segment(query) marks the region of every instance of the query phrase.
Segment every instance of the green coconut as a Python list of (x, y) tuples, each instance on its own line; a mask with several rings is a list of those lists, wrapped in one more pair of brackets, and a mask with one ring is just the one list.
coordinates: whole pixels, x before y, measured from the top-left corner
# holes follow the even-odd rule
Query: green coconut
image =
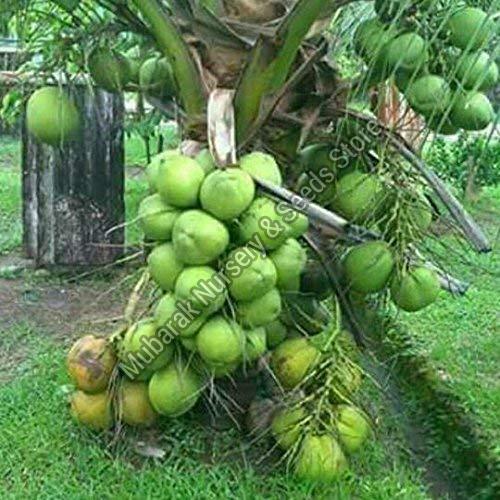
[(252, 363), (261, 357), (267, 352), (266, 331), (264, 327), (261, 327), (249, 330), (246, 330), (244, 333), (246, 340), (244, 352), (244, 357), (247, 362)]
[(159, 175), (160, 165), (164, 164), (170, 157), (177, 156), (181, 153), (176, 149), (171, 150), (167, 150), (154, 156), (149, 164), (146, 169), (146, 175), (150, 189), (154, 193), (158, 192), (158, 187), (157, 183)]
[(302, 424), (306, 416), (305, 410), (301, 407), (293, 409), (285, 409), (280, 411), (273, 419), (271, 426), (271, 430), (274, 437), (280, 447), (285, 450), (289, 449), (299, 440), (302, 429)]
[(485, 12), (478, 8), (466, 7), (453, 14), (448, 20), (447, 25), (449, 32), (449, 38), (451, 43), (456, 47), (469, 50), (477, 50), (485, 46), (495, 29), (495, 24), (492, 18)]
[(188, 208), (197, 206), (200, 189), (204, 179), (205, 174), (201, 166), (195, 160), (183, 155), (179, 154), (166, 157), (164, 163), (160, 163), (156, 183), (158, 192), (166, 203), (173, 206), (183, 208)]
[(238, 168), (230, 168), (228, 169), (215, 171), (208, 175), (201, 186), (200, 197), (202, 208), (220, 220), (229, 221), (238, 217), (249, 207), (255, 196), (255, 185), (253, 180), (248, 173)]
[(178, 209), (166, 204), (158, 194), (153, 194), (143, 200), (139, 206), (138, 213), (138, 220), (146, 238), (151, 240), (162, 241), (167, 241), (171, 239), (174, 223), (182, 212)]
[(411, 312), (419, 311), (435, 302), (438, 296), (440, 289), (440, 285), (438, 277), (434, 271), (424, 267), (419, 267), (394, 278), (391, 285), (391, 297), (394, 303), (400, 308), (406, 311)]
[(458, 134), (459, 128), (454, 125), (451, 121), (448, 115), (438, 114), (434, 114), (425, 120), (428, 128), (433, 131), (439, 134), (446, 135), (453, 135)]
[(27, 103), (26, 112), (26, 123), (28, 131), (32, 134), (40, 141), (53, 146), (63, 145), (67, 142), (77, 137), (81, 127), (80, 115), (76, 106), (62, 90), (57, 87), (43, 87), (32, 94)]
[(125, 379), (120, 382), (118, 394), (118, 412), (123, 422), (131, 426), (150, 426), (155, 422), (158, 416), (151, 404), (149, 400), (148, 389), (148, 384), (144, 382), (133, 382)]
[(167, 99), (175, 95), (176, 90), (172, 70), (170, 65), (166, 58), (161, 58), (156, 57), (146, 60), (141, 66), (139, 74), (139, 81), (141, 89), (147, 94), (162, 99)]
[(492, 105), (487, 96), (479, 92), (472, 91), (464, 94), (459, 94), (454, 101), (450, 115), (450, 119), (453, 125), (462, 129), (472, 131), (478, 131), (484, 129), (494, 121), (495, 113)]
[(289, 238), (282, 246), (275, 250), (270, 254), (270, 258), (274, 264), (277, 271), (277, 288), (286, 291), (299, 291), (301, 282), (301, 275), (305, 267), (307, 260), (307, 253), (305, 248), (295, 239)]
[(170, 417), (177, 417), (186, 413), (195, 405), (199, 398), (203, 387), (202, 380), (190, 367), (184, 366), (176, 362), (172, 362), (167, 366), (156, 372), (149, 383), (149, 398), (154, 409), (162, 415)]
[(349, 284), (350, 288), (359, 293), (375, 293), (384, 289), (392, 273), (394, 266), (394, 259), (391, 250), (385, 242), (379, 241), (375, 241), (362, 244), (351, 249), (345, 259), (343, 264), (346, 277)]
[(499, 70), (497, 65), (487, 52), (474, 52), (472, 53), (466, 53), (460, 57), (456, 69), (456, 77), (465, 88), (471, 90), (487, 90), (494, 87), (499, 78)]
[(245, 336), (243, 330), (238, 323), (226, 319), (222, 316), (215, 316), (205, 323), (199, 332), (196, 337), (196, 342), (197, 350), (203, 360), (213, 366), (226, 366), (237, 362), (242, 358), (245, 347)]
[(195, 266), (185, 268), (180, 274), (177, 279), (175, 287), (175, 295), (178, 300), (192, 303), (192, 307), (201, 313), (211, 314), (222, 308), (226, 299), (227, 293), (225, 282), (213, 268), (206, 266)]
[(177, 278), (184, 268), (183, 261), (179, 260), (172, 244), (173, 243), (165, 243), (154, 248), (149, 255), (147, 261), (150, 274), (153, 280), (165, 291), (170, 291), (174, 290), (175, 283)]
[(286, 340), (277, 347), (272, 354), (271, 363), (271, 367), (277, 379), (285, 389), (292, 389), (298, 386), (312, 370), (320, 358), (320, 351), (315, 347), (305, 338), (300, 337)]
[(371, 428), (367, 417), (362, 411), (354, 406), (348, 405), (340, 405), (337, 409), (337, 414), (336, 425), (340, 442), (344, 449), (349, 453), (353, 453), (359, 449), (366, 440), (370, 434)]
[(226, 262), (224, 270), (226, 276), (230, 282), (229, 287), (229, 292), (234, 299), (240, 301), (250, 301), (262, 296), (275, 287), (277, 282), (277, 271), (271, 259), (262, 254), (260, 250), (248, 246), (244, 246), (236, 249), (230, 253)]
[(122, 92), (131, 79), (131, 70), (128, 59), (123, 55), (114, 50), (107, 48), (97, 48), (89, 54), (88, 65), (89, 71), (95, 83), (109, 92), (118, 93)]
[(405, 33), (391, 40), (384, 51), (384, 56), (386, 64), (393, 70), (411, 71), (421, 68), (427, 62), (429, 55), (426, 42), (419, 34), (410, 32), (411, 33)]
[(104, 392), (96, 394), (88, 394), (82, 391), (76, 391), (71, 398), (71, 412), (74, 418), (81, 424), (93, 430), (100, 431), (109, 429), (113, 424), (112, 408), (110, 399), (108, 393)]
[(121, 368), (129, 378), (138, 381), (145, 381), (149, 379), (155, 371), (167, 365), (172, 360), (174, 349), (172, 344), (163, 342), (157, 332), (157, 324), (152, 320), (147, 319), (140, 321), (129, 328), (120, 344), (118, 351)]
[(139, 85), (140, 83), (140, 70), (143, 62), (140, 49), (137, 45), (127, 51), (126, 55), (128, 62), (129, 68), (130, 82)]
[(210, 215), (200, 210), (190, 210), (185, 212), (179, 217), (174, 225), (172, 239), (175, 250), (179, 258), (183, 260), (186, 264), (195, 265), (202, 265), (211, 263), (216, 259), (226, 250), (229, 243), (229, 233), (225, 225)]
[(295, 473), (299, 478), (313, 482), (327, 483), (331, 483), (335, 481), (347, 470), (348, 466), (347, 461), (338, 442), (331, 435), (323, 435), (319, 436), (310, 434), (304, 438), (295, 463)]
[(254, 328), (265, 325), (277, 319), (280, 315), (282, 308), (281, 296), (279, 292), (275, 287), (263, 295), (251, 301), (239, 302), (237, 306), (237, 311), (239, 319), (245, 327)]
[(288, 333), (287, 328), (279, 319), (265, 325), (266, 334), (267, 338), (267, 346), (269, 349), (273, 349), (283, 342), (287, 337)]
[[(178, 299), (172, 294), (165, 294), (158, 303), (154, 311), (154, 318), (158, 327), (167, 329), (165, 333), (182, 339), (191, 337), (195, 335), (206, 321), (207, 315), (205, 311), (197, 310), (195, 314), (190, 308), (189, 311), (179, 303)], [(160, 336), (163, 331), (159, 331)]]
[(412, 108), (425, 116), (430, 116), (435, 113), (444, 113), (449, 107), (451, 100), (451, 91), (449, 85), (442, 77), (435, 75), (426, 75), (419, 78), (409, 85), (406, 92), (406, 96)]
[(382, 186), (376, 176), (358, 171), (355, 171), (342, 177), (336, 184), (333, 199), (331, 200), (332, 206), (348, 219), (353, 220), (364, 219), (377, 208), (382, 192)]
[(253, 152), (242, 157), (240, 161), (240, 168), (248, 173), (254, 178), (265, 180), (275, 185), (282, 186), (283, 181), (280, 169), (274, 158), (271, 155), (260, 152)]
[(412, 83), (418, 79), (419, 77), (423, 76), (422, 72), (420, 67), (419, 69), (412, 71), (413, 70), (407, 71), (399, 69), (395, 71), (394, 76), (394, 82), (396, 86), (400, 92), (405, 93), (410, 85)]
[(208, 148), (205, 148), (196, 155), (195, 159), (200, 165), (204, 171), (207, 176), (217, 168), (217, 166)]
[(287, 221), (290, 229), (289, 234), (290, 238), (294, 238), (296, 239), (306, 234), (309, 228), (309, 220), (307, 216), (303, 214), (296, 211), (295, 213), (296, 215), (293, 220)]
[(361, 23), (356, 30), (353, 37), (354, 43), (354, 48), (357, 54), (366, 61), (374, 61), (381, 53), (386, 44), (390, 42), (394, 35), (393, 29), (387, 30), (383, 24), (376, 18), (371, 18)]
[(269, 199), (264, 197), (258, 197), (252, 203), (246, 212), (244, 212), (237, 226), (238, 235), (241, 243), (257, 240), (268, 250), (272, 250), (277, 248), (283, 244), (289, 236), (291, 231), (290, 226), (285, 222), (283, 214), (279, 212), (279, 208), (276, 203)]

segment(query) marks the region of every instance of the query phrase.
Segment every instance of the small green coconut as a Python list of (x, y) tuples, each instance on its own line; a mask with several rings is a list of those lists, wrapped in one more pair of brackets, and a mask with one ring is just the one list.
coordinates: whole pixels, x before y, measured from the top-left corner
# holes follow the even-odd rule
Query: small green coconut
[(158, 191), (165, 203), (175, 207), (184, 208), (194, 207), (198, 205), (198, 198), (201, 186), (204, 180), (205, 174), (201, 166), (194, 160), (181, 154), (177, 155), (168, 156), (163, 163), (160, 163), (156, 183)]
[(107, 48), (97, 48), (89, 54), (88, 65), (89, 71), (93, 79), (98, 86), (103, 88), (109, 92), (118, 93), (122, 92), (131, 79), (131, 69), (127, 57), (114, 50)]
[(178, 156), (180, 153), (176, 148), (171, 150), (167, 150), (154, 156), (149, 164), (146, 169), (146, 175), (151, 192), (155, 193), (158, 191), (158, 187), (157, 183), (159, 174), (160, 166), (164, 163), (170, 158), (174, 156)]
[(139, 81), (141, 89), (147, 94), (162, 99), (167, 99), (175, 95), (176, 89), (171, 67), (166, 58), (161, 58), (155, 57), (147, 60), (141, 66), (139, 74)]
[(211, 314), (222, 308), (226, 299), (227, 293), (225, 282), (213, 268), (206, 266), (194, 266), (185, 268), (180, 274), (177, 279), (175, 289), (175, 295), (177, 299), (181, 301), (190, 302), (193, 308), (206, 314)]
[(357, 292), (366, 294), (371, 293), (377, 293), (385, 288), (392, 273), (394, 266), (394, 260), (391, 250), (385, 242), (379, 241), (375, 241), (362, 244), (351, 249), (344, 261), (344, 269), (350, 288)]
[(302, 427), (302, 423), (306, 416), (304, 408), (300, 407), (298, 408), (281, 410), (273, 419), (271, 426), (271, 429), (274, 437), (280, 447), (285, 450), (290, 449), (300, 438)]
[(254, 362), (265, 354), (267, 350), (266, 335), (266, 331), (264, 327), (261, 327), (250, 330), (246, 330), (244, 333), (246, 340), (244, 354), (244, 358), (247, 362), (252, 363)]
[(177, 256), (187, 264), (194, 265), (202, 265), (211, 263), (221, 255), (226, 249), (229, 243), (229, 233), (225, 225), (210, 215), (200, 210), (190, 210), (183, 213), (177, 220), (174, 225), (172, 236), (172, 240)]
[(344, 449), (349, 453), (354, 453), (359, 449), (369, 436), (371, 429), (368, 418), (361, 410), (354, 406), (350, 405), (339, 405), (337, 409), (337, 414), (336, 425), (340, 442)]
[(81, 128), (81, 122), (78, 110), (73, 101), (69, 98), (67, 94), (57, 87), (43, 87), (32, 94), (27, 103), (26, 112), (26, 124), (28, 131), (36, 137), (41, 142), (54, 146), (60, 146), (76, 138)]
[(251, 301), (239, 302), (237, 306), (237, 311), (239, 319), (245, 327), (254, 328), (265, 325), (275, 320), (280, 316), (282, 305), (280, 292), (275, 288), (274, 288), (261, 296)]
[(485, 12), (478, 8), (470, 7), (466, 7), (458, 11), (451, 16), (447, 22), (447, 26), (450, 34), (449, 38), (451, 43), (456, 47), (466, 50), (477, 50), (485, 46), (496, 28), (493, 19)]
[(307, 216), (295, 211), (296, 215), (293, 220), (287, 222), (290, 228), (289, 236), (296, 239), (306, 234), (309, 228), (309, 220)]
[[(183, 308), (177, 299), (173, 294), (165, 294), (158, 303), (154, 312), (154, 318), (158, 327), (166, 329), (165, 334), (180, 338), (181, 339), (193, 337), (198, 332), (205, 322), (207, 317), (207, 312), (197, 310), (195, 314), (191, 309)], [(162, 335), (161, 330), (158, 334)]]
[(320, 356), (319, 350), (315, 347), (305, 338), (300, 337), (286, 340), (277, 347), (272, 354), (271, 363), (271, 367), (277, 379), (285, 389), (292, 389), (298, 386), (310, 372), (319, 360)]
[(170, 243), (165, 243), (154, 248), (148, 257), (148, 269), (153, 280), (165, 291), (173, 291), (175, 284), (177, 278), (184, 268), (184, 263), (180, 260), (179, 260), (172, 244)]
[(235, 300), (242, 301), (250, 301), (262, 296), (275, 287), (277, 282), (277, 271), (271, 259), (262, 254), (260, 250), (248, 246), (244, 246), (236, 249), (230, 253), (225, 264), (225, 275), (229, 279), (230, 283), (228, 288), (231, 295)]
[(435, 75), (426, 75), (419, 78), (410, 84), (406, 92), (406, 96), (412, 108), (425, 116), (430, 116), (435, 113), (444, 113), (449, 107), (451, 100), (451, 91), (449, 85), (442, 77)]
[(288, 332), (287, 328), (279, 319), (265, 325), (266, 334), (267, 338), (267, 346), (269, 349), (273, 349), (283, 342), (287, 338)]
[(276, 203), (269, 199), (264, 197), (258, 197), (252, 203), (246, 212), (243, 213), (238, 223), (237, 227), (240, 243), (246, 243), (257, 239), (266, 249), (271, 250), (275, 249), (282, 245), (290, 235), (291, 230), (289, 225), (285, 222), (283, 214), (279, 212), (279, 207)]
[(203, 360), (211, 365), (224, 366), (230, 365), (237, 362), (242, 358), (245, 347), (245, 336), (243, 330), (238, 323), (226, 319), (222, 316), (215, 316), (205, 323), (199, 332), (196, 337), (196, 342), (197, 350)]
[(179, 363), (172, 362), (167, 366), (154, 374), (149, 383), (149, 398), (154, 409), (162, 415), (170, 417), (177, 417), (186, 413), (194, 406), (200, 397), (203, 386), (202, 381), (198, 375), (190, 368)]
[(172, 359), (174, 349), (172, 345), (163, 343), (157, 334), (157, 324), (152, 320), (148, 319), (140, 321), (129, 328), (120, 344), (118, 351), (120, 362), (120, 367), (130, 379), (141, 381), (145, 381), (149, 379), (155, 371), (167, 365)]
[(434, 271), (424, 267), (419, 267), (394, 278), (391, 285), (391, 297), (394, 303), (400, 308), (406, 311), (411, 312), (419, 311), (435, 302), (438, 296), (440, 289), (440, 285), (438, 277)]
[(118, 394), (118, 412), (123, 422), (131, 426), (149, 426), (156, 422), (158, 416), (151, 404), (149, 400), (148, 387), (147, 383), (143, 382), (135, 382), (124, 379), (120, 383)]
[(487, 52), (474, 52), (472, 53), (466, 53), (460, 57), (456, 70), (456, 77), (465, 88), (471, 90), (487, 90), (494, 87), (499, 78), (499, 70), (497, 65)]
[(202, 208), (220, 220), (229, 221), (238, 217), (249, 207), (253, 200), (255, 195), (255, 185), (253, 180), (248, 173), (238, 168), (230, 168), (228, 169), (215, 171), (208, 175), (201, 186), (200, 197)]
[(265, 180), (277, 186), (281, 186), (283, 182), (281, 172), (279, 167), (275, 160), (271, 155), (260, 152), (253, 152), (242, 157), (240, 161), (240, 168), (248, 173), (254, 178)]
[(195, 159), (200, 165), (204, 171), (207, 176), (217, 168), (217, 166), (208, 148), (206, 148), (199, 152)]
[(409, 32), (401, 35), (395, 38), (389, 42), (384, 52), (385, 63), (390, 67), (392, 71), (398, 70), (409, 71), (420, 69), (427, 61), (429, 57), (426, 41), (421, 36), (416, 33)]
[(320, 483), (334, 483), (347, 470), (348, 466), (347, 461), (338, 442), (331, 435), (323, 435), (319, 436), (310, 434), (304, 438), (295, 463), (295, 473), (300, 479)]
[(71, 398), (71, 412), (73, 417), (81, 424), (95, 431), (101, 431), (109, 429), (113, 424), (113, 418), (111, 401), (109, 395), (106, 391), (96, 394), (88, 394), (79, 390), (74, 393)]
[(354, 48), (357, 54), (367, 62), (374, 62), (381, 53), (386, 45), (392, 40), (394, 33), (392, 29), (388, 29), (376, 18), (371, 18), (361, 23), (356, 30), (354, 34)]
[(151, 240), (162, 241), (167, 241), (171, 239), (173, 227), (175, 222), (181, 213), (179, 209), (167, 205), (157, 193), (144, 199), (139, 206), (138, 213), (138, 220), (146, 238)]
[(296, 239), (289, 238), (282, 246), (270, 253), (270, 258), (274, 264), (277, 272), (277, 288), (286, 291), (299, 291), (301, 282), (301, 275), (305, 267), (307, 260), (307, 252)]
[(455, 99), (451, 110), (450, 117), (452, 124), (465, 130), (474, 131), (483, 130), (494, 121), (495, 113), (492, 105), (487, 96), (479, 92), (471, 92), (461, 94)]
[(331, 200), (332, 206), (348, 219), (353, 220), (364, 219), (377, 208), (382, 192), (382, 187), (378, 179), (375, 175), (363, 173), (357, 170), (342, 177), (336, 184), (333, 199)]

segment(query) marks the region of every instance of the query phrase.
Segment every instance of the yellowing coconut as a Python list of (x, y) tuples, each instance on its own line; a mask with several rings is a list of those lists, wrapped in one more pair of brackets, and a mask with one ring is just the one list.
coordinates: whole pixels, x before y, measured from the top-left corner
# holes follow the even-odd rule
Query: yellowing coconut
[(295, 472), (298, 477), (309, 481), (318, 482), (329, 483), (337, 480), (348, 467), (347, 461), (338, 442), (332, 436), (326, 435), (317, 436), (312, 434), (305, 437), (295, 463)]
[(392, 273), (394, 266), (394, 259), (391, 251), (386, 243), (381, 241), (375, 241), (362, 244), (351, 249), (344, 261), (344, 268), (346, 277), (351, 288), (355, 291), (361, 293), (375, 293), (381, 291), (386, 285)]
[(231, 168), (224, 170), (217, 170), (208, 175), (201, 186), (200, 197), (202, 208), (220, 220), (227, 221), (234, 219), (243, 213), (250, 205), (254, 198), (255, 192), (255, 185), (250, 175), (243, 170), (236, 168)]
[(227, 320), (222, 316), (215, 316), (206, 322), (196, 336), (196, 342), (197, 350), (202, 359), (212, 366), (226, 366), (238, 362), (242, 357), (245, 346), (245, 336), (241, 327), (234, 321)]
[(251, 301), (239, 302), (237, 306), (237, 314), (240, 321), (245, 327), (254, 328), (265, 325), (275, 320), (280, 316), (282, 308), (281, 296), (279, 292), (275, 287), (261, 296)]
[(252, 203), (246, 212), (243, 213), (237, 227), (239, 239), (242, 243), (246, 243), (250, 241), (258, 241), (267, 249), (272, 250), (277, 248), (283, 244), (289, 236), (291, 232), (290, 226), (286, 222), (284, 218), (284, 214), (280, 213), (280, 209), (278, 205), (270, 199), (263, 197), (258, 197)]
[(78, 388), (88, 393), (98, 393), (103, 391), (107, 388), (111, 375), (116, 364), (116, 358), (112, 348), (106, 339), (102, 338), (97, 338), (91, 335), (87, 335), (79, 339), (72, 347), (67, 356), (67, 366), (68, 372), (72, 380)]
[(305, 410), (301, 407), (293, 409), (285, 409), (280, 411), (273, 419), (271, 427), (272, 433), (278, 444), (283, 449), (289, 449), (297, 442), (300, 437), (301, 431), (301, 427), (306, 416)]
[(148, 385), (143, 382), (134, 382), (127, 380), (121, 380), (118, 396), (118, 401), (119, 413), (123, 422), (131, 426), (151, 426), (156, 420), (158, 415), (154, 410), (149, 400), (148, 389)]
[(229, 291), (232, 297), (239, 301), (250, 301), (262, 296), (275, 287), (277, 280), (277, 272), (272, 260), (261, 253), (261, 250), (248, 246), (244, 246), (236, 249), (230, 253), (226, 261), (224, 270), (225, 274), (229, 281)]
[(200, 210), (190, 210), (183, 213), (177, 220), (174, 225), (172, 237), (174, 248), (178, 257), (187, 264), (194, 265), (202, 265), (211, 263), (220, 256), (226, 249), (229, 243), (229, 233), (225, 225), (210, 215)]
[(304, 338), (295, 338), (286, 340), (277, 347), (273, 353), (271, 360), (271, 366), (276, 377), (282, 386), (286, 389), (292, 389), (298, 386), (310, 372), (319, 360), (320, 356), (320, 352)]
[(275, 185), (281, 186), (283, 182), (281, 172), (278, 165), (275, 160), (271, 155), (260, 152), (254, 152), (242, 157), (240, 161), (240, 167), (254, 178), (265, 180)]
[(353, 453), (359, 449), (369, 436), (371, 428), (367, 416), (359, 409), (354, 406), (348, 405), (339, 405), (337, 412), (337, 417), (336, 424), (340, 442), (345, 450), (349, 453)]
[(147, 261), (150, 274), (153, 280), (165, 291), (171, 291), (175, 288), (175, 283), (179, 275), (184, 270), (184, 264), (177, 256), (172, 243), (165, 243), (154, 248), (149, 255)]
[(38, 140), (53, 146), (63, 145), (67, 142), (77, 137), (81, 127), (80, 115), (77, 108), (72, 100), (60, 89), (56, 87), (44, 87), (34, 92), (29, 99), (26, 108), (26, 124), (28, 131), (34, 135)]
[(177, 417), (187, 412), (195, 405), (199, 398), (203, 387), (202, 380), (190, 367), (182, 365), (179, 363), (172, 362), (172, 363), (158, 371), (154, 374), (149, 383), (149, 398), (152, 405), (155, 410), (162, 415), (170, 417)]
[(170, 206), (163, 202), (162, 198), (157, 193), (144, 199), (141, 203), (138, 210), (138, 217), (141, 228), (146, 238), (158, 241), (167, 241), (171, 239), (172, 232), (174, 223), (182, 212), (178, 209)]
[(159, 167), (156, 183), (158, 191), (165, 203), (174, 207), (185, 208), (193, 207), (197, 206), (199, 193), (205, 174), (201, 166), (194, 160), (189, 157), (179, 154), (166, 157)]
[(277, 288), (281, 290), (290, 291), (297, 291), (300, 289), (301, 275), (305, 267), (307, 260), (307, 252), (296, 239), (289, 238), (282, 246), (275, 250), (270, 254), (270, 258), (274, 264), (277, 272)]
[(391, 298), (398, 307), (409, 312), (414, 312), (424, 308), (435, 302), (438, 296), (440, 289), (439, 279), (434, 271), (424, 267), (419, 267), (394, 278), (391, 285)]
[(190, 302), (193, 308), (200, 313), (211, 314), (221, 309), (225, 301), (227, 294), (227, 289), (224, 281), (213, 268), (206, 266), (195, 266), (184, 269), (177, 279), (175, 290), (175, 296), (180, 301)]
[(71, 412), (73, 416), (79, 423), (96, 431), (107, 430), (113, 425), (113, 420), (111, 408), (111, 402), (107, 392), (103, 392), (96, 394), (88, 394), (82, 391), (76, 391), (71, 398)]
[(160, 369), (168, 364), (172, 360), (174, 349), (172, 343), (163, 343), (157, 332), (157, 324), (152, 320), (142, 320), (130, 327), (127, 331), (119, 347), (120, 368), (131, 380), (144, 381), (149, 379), (155, 371)]

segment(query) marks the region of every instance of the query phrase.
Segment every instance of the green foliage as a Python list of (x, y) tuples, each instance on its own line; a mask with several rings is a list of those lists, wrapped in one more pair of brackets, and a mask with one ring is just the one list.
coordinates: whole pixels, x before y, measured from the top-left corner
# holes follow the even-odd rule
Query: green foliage
[(460, 134), (457, 141), (453, 141), (437, 138), (433, 141), (426, 153), (426, 160), (436, 173), (449, 183), (461, 189), (465, 188), (470, 170), (475, 163), (477, 167), (475, 186), (493, 186), (500, 183), (500, 141), (496, 140), (489, 141), (485, 136), (471, 136), (467, 134)]

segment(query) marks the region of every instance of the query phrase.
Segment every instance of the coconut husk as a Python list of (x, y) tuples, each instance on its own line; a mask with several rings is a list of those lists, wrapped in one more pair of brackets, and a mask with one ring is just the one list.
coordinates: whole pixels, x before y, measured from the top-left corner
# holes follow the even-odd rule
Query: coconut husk
[(286, 8), (282, 2), (265, 0), (225, 0), (224, 4), (227, 15), (231, 18), (250, 23), (264, 23), (271, 22), (282, 17), (286, 12)]

